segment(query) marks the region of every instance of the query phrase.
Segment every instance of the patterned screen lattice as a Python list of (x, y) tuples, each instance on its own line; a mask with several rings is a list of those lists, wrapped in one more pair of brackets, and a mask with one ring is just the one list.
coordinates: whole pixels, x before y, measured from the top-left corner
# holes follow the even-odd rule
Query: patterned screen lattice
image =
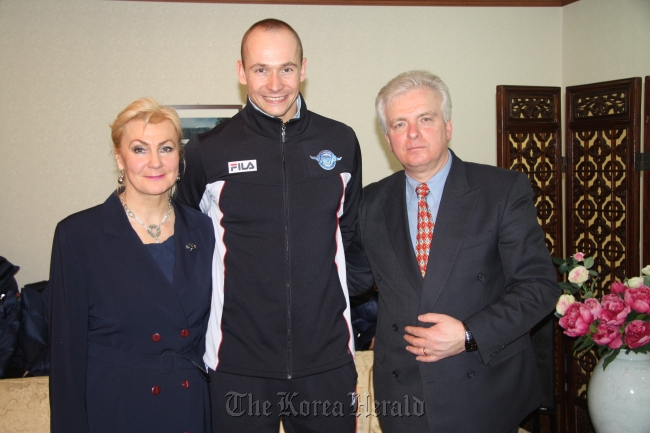
[(510, 148), (510, 169), (528, 173), (535, 196), (538, 220), (545, 233), (547, 246), (553, 255), (559, 255), (561, 244), (560, 233), (558, 229), (558, 208), (561, 198), (557, 193), (558, 181), (555, 170), (560, 163), (556, 150), (557, 141), (553, 133), (541, 132), (524, 133), (520, 132), (512, 132), (508, 137)]
[(552, 87), (497, 86), (498, 166), (526, 173), (530, 179), (535, 198), (538, 220), (545, 233), (547, 246), (552, 255), (561, 257), (562, 251), (561, 202), (561, 154), (560, 149), (561, 141), (559, 120), (560, 114), (560, 88)]
[[(562, 171), (559, 94), (561, 88), (512, 86), (497, 86), (497, 153), (499, 166), (528, 174), (534, 192), (539, 222), (546, 234), (546, 243), (553, 256), (565, 257), (579, 251), (595, 258), (595, 267), (601, 278), (596, 288), (600, 295), (614, 279), (618, 280), (639, 274), (640, 224), (640, 176), (636, 168), (643, 159), (639, 157), (640, 101), (641, 78), (628, 79), (566, 88), (564, 189), (562, 186)], [(586, 404), (586, 386), (598, 359), (592, 352), (578, 359), (572, 356), (573, 339), (565, 338), (556, 323), (552, 335), (543, 344), (553, 350), (554, 406), (547, 405), (545, 411), (552, 414), (548, 430), (593, 433)], [(650, 134), (647, 129), (650, 124), (650, 77), (646, 77), (646, 150), (650, 152)], [(645, 193), (645, 229), (650, 233), (650, 191)], [(534, 347), (545, 339), (539, 330), (530, 332)], [(644, 245), (645, 260), (650, 263), (650, 235)], [(540, 356), (546, 356), (542, 346), (536, 353), (540, 367)], [(650, 190), (650, 175), (645, 180), (645, 187)], [(566, 236), (562, 236), (563, 220)], [(650, 159), (644, 164), (650, 168)]]
[[(566, 224), (566, 250), (568, 255), (580, 251), (595, 258), (594, 268), (601, 278), (596, 287), (599, 296), (615, 280), (622, 280), (627, 276), (639, 275), (639, 199), (640, 177), (635, 165), (639, 150), (640, 78), (634, 78), (588, 85), (568, 87), (566, 91), (566, 107), (565, 154), (567, 159), (565, 220)], [(592, 432), (586, 401), (588, 380), (598, 360), (593, 351), (578, 359), (568, 355), (567, 393), (568, 431), (583, 432)], [(570, 355), (570, 346), (567, 342), (566, 353)]]
[[(562, 218), (561, 172), (560, 87), (497, 86), (497, 144), (498, 166), (526, 173), (533, 189), (538, 221), (544, 232), (547, 246), (552, 256), (561, 256), (563, 239), (561, 222)], [(565, 378), (563, 362), (564, 356), (554, 356), (555, 353), (564, 354), (564, 341), (552, 313), (530, 332), (537, 360), (543, 394), (542, 406), (545, 414), (552, 414), (551, 419), (546, 419), (549, 431), (565, 431)]]
[(644, 116), (643, 138), (646, 163), (645, 166), (646, 171), (643, 174), (643, 240), (640, 245), (643, 245), (643, 259), (641, 262), (642, 266), (650, 265), (650, 74), (645, 79), (644, 88), (645, 86), (644, 106), (643, 110)]
[(629, 217), (626, 206), (629, 178), (626, 168), (632, 149), (628, 148), (628, 130), (623, 128), (586, 131), (575, 131), (571, 136), (573, 174), (571, 196), (571, 204), (567, 210), (573, 214), (571, 247), (572, 251), (584, 251), (596, 258), (596, 264), (600, 274), (622, 280), (626, 275), (626, 236)]
[(614, 279), (622, 280), (627, 276), (639, 275), (639, 195), (640, 181), (639, 172), (635, 170), (635, 162), (639, 149), (640, 78), (569, 87), (566, 91), (567, 123), (566, 134), (567, 170), (566, 174), (567, 192), (566, 208), (567, 254), (580, 251), (595, 258), (595, 267), (601, 278), (600, 289), (606, 289)]

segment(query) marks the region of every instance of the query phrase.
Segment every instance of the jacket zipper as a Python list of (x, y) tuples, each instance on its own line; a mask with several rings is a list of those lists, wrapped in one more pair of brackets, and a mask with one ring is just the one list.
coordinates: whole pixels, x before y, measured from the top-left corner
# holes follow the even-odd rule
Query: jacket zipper
[(286, 127), (286, 123), (283, 122), (281, 131), (282, 151), (283, 183), (284, 206), (285, 216), (285, 243), (286, 283), (287, 305), (287, 378), (292, 379), (292, 362), (291, 339), (291, 326), (292, 322), (291, 311), (291, 296), (290, 273), (290, 257), (289, 234), (289, 216), (288, 193), (287, 171), (285, 155)]

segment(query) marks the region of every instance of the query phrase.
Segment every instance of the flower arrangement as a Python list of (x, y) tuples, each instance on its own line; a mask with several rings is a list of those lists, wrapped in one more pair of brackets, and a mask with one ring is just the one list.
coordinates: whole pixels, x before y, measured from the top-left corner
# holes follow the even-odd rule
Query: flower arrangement
[(616, 281), (611, 283), (610, 292), (599, 299), (594, 296), (594, 286), (598, 278), (598, 273), (592, 269), (595, 260), (579, 252), (565, 259), (553, 257), (553, 261), (561, 274), (568, 273), (568, 282), (559, 283), (563, 290), (556, 306), (556, 315), (565, 334), (572, 337), (578, 337), (574, 346), (574, 355), (581, 356), (596, 345), (598, 356), (606, 356), (603, 363), (603, 369), (622, 351), (640, 353), (647, 353), (650, 348), (650, 265), (642, 269), (643, 276), (626, 279), (623, 283)]

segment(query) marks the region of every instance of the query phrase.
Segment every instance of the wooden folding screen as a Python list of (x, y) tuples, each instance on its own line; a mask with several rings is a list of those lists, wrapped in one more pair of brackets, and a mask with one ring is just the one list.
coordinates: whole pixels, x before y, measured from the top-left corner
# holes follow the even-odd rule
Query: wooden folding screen
[(643, 266), (650, 265), (650, 75), (645, 77), (645, 101), (643, 110), (645, 121), (643, 130), (645, 155), (644, 155), (642, 167), (638, 167), (646, 172), (643, 175), (643, 242), (640, 243), (643, 245), (643, 260), (641, 263)]
[(546, 243), (552, 255), (562, 256), (561, 172), (560, 87), (497, 86), (497, 163), (499, 167), (521, 171), (528, 175), (535, 195), (535, 202), (539, 222), (546, 234)]
[[(640, 103), (641, 78), (627, 79), (586, 85), (566, 87), (566, 128), (565, 133), (567, 166), (566, 175), (566, 199), (565, 216), (567, 237), (566, 242), (567, 255), (580, 251), (595, 258), (595, 267), (601, 279), (598, 285), (598, 295), (615, 280), (622, 280), (627, 276), (635, 276), (639, 274), (640, 224), (639, 220), (640, 204), (640, 177), (636, 166), (639, 150)], [(584, 432), (590, 425), (586, 404), (586, 385), (597, 360), (592, 352), (579, 359), (571, 357), (568, 365), (569, 431)]]
[(640, 108), (641, 78), (627, 79), (566, 88), (567, 121), (566, 125), (567, 189), (566, 211), (567, 249), (568, 254), (580, 251), (595, 258), (595, 266), (602, 279), (602, 288), (608, 287), (614, 279), (622, 280), (627, 276), (637, 276), (639, 271), (639, 247), (640, 177), (635, 165), (639, 152)]
[[(497, 153), (499, 166), (528, 173), (534, 191), (539, 221), (546, 234), (546, 241), (552, 255), (564, 257), (579, 251), (595, 258), (595, 268), (601, 276), (597, 289), (601, 293), (612, 281), (639, 275), (640, 225), (640, 170), (650, 168), (650, 78), (646, 76), (645, 126), (645, 155), (639, 153), (640, 107), (641, 78), (634, 78), (566, 88), (565, 157), (561, 159), (559, 88), (510, 86), (497, 86)], [(578, 359), (572, 357), (571, 350), (574, 341), (564, 337), (555, 327), (555, 412), (558, 420), (549, 427), (550, 431), (587, 433), (593, 431), (586, 407), (586, 385), (597, 360), (592, 353)], [(643, 243), (644, 260), (650, 264), (650, 176), (645, 176), (644, 228), (648, 241)], [(565, 166), (564, 207), (560, 200), (562, 188), (561, 167)], [(566, 240), (562, 235), (562, 216), (565, 222)]]
[[(560, 87), (503, 86), (497, 86), (497, 166), (520, 171), (528, 174), (534, 194), (538, 220), (546, 235), (546, 243), (552, 256), (562, 256), (563, 237), (562, 224), (562, 184)], [(542, 424), (545, 431), (564, 432), (566, 427), (564, 410), (567, 406), (565, 402), (564, 340), (552, 313), (530, 333), (536, 355), (543, 393), (543, 400), (540, 412), (532, 419), (533, 431), (539, 431)], [(540, 414), (547, 415), (540, 424)]]

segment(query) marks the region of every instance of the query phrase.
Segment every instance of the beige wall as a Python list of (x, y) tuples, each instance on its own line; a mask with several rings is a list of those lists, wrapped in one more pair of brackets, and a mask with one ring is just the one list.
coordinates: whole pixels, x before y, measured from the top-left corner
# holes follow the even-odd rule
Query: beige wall
[[(563, 37), (563, 87), (634, 77), (644, 77), (650, 74), (650, 57), (647, 52), (650, 45), (650, 0), (582, 0), (564, 8), (562, 29)], [(640, 268), (650, 263), (650, 258), (642, 257), (642, 241), (639, 245)], [(647, 235), (642, 232), (638, 234), (641, 241)], [(644, 191), (642, 182), (641, 193), (646, 195), (650, 192)], [(641, 122), (641, 137), (643, 137), (643, 122)], [(642, 179), (648, 173), (641, 173)], [(643, 207), (640, 213), (643, 218)]]
[(562, 38), (563, 52), (562, 58), (563, 66), (562, 80), (565, 87), (597, 82), (650, 75), (650, 56), (647, 51), (650, 46), (650, 0), (581, 0), (563, 8)]
[[(557, 86), (649, 74), (648, 59), (630, 50), (621, 53), (616, 45), (632, 43), (638, 38), (649, 44), (648, 0), (583, 0), (563, 8), (498, 8), (283, 6), (119, 2), (99, 0), (0, 0), (0, 249), (0, 254), (22, 268), (17, 277), (20, 285), (48, 278), (51, 242), (56, 222), (72, 213), (104, 201), (115, 185), (116, 172), (110, 150), (108, 125), (120, 109), (136, 98), (148, 94), (167, 104), (228, 104), (245, 102), (234, 71), (241, 35), (250, 24), (265, 17), (277, 17), (291, 23), (302, 37), (308, 64), (304, 94), (310, 110), (348, 123), (358, 134), (364, 158), (364, 184), (376, 181), (400, 168), (387, 150), (374, 118), (373, 104), (378, 88), (399, 72), (423, 67), (437, 73), (449, 84), (453, 101), (453, 148), (462, 159), (495, 164), (495, 85), (504, 84)], [(611, 3), (620, 4), (608, 35), (597, 34), (592, 20), (612, 19)], [(616, 63), (603, 74), (578, 73), (586, 62), (589, 69), (606, 62)], [(600, 39), (611, 49), (604, 53)], [(637, 29), (629, 28), (628, 21), (633, 20)]]

